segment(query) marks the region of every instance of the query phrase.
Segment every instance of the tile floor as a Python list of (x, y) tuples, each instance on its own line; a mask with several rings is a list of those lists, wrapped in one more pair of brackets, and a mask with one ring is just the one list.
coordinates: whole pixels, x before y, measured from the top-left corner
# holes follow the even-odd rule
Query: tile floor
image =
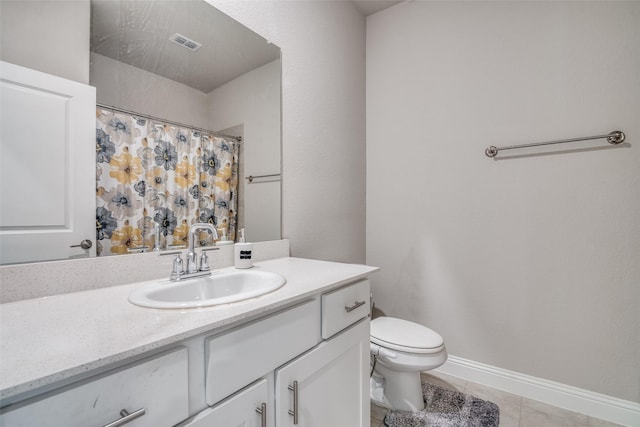
[[(497, 404), (500, 409), (500, 427), (614, 427), (619, 425), (589, 417), (585, 415), (565, 410), (536, 401), (467, 381), (462, 379), (432, 371), (428, 374), (422, 373), (423, 380), (445, 388), (473, 395), (481, 399), (490, 401)], [(384, 427), (383, 420), (387, 410), (371, 404), (371, 427)]]

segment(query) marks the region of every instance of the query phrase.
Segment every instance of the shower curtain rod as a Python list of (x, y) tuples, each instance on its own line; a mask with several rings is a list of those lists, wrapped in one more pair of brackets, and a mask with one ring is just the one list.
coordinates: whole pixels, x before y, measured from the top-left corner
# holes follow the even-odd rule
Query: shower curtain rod
[(191, 129), (199, 131), (203, 133), (210, 134), (214, 136), (232, 138), (238, 142), (242, 142), (242, 137), (216, 132), (198, 127), (164, 119), (123, 109), (118, 107), (106, 105), (104, 104), (96, 103), (96, 106), (100, 108), (106, 109), (144, 118), (150, 120), (158, 121), (167, 124)]

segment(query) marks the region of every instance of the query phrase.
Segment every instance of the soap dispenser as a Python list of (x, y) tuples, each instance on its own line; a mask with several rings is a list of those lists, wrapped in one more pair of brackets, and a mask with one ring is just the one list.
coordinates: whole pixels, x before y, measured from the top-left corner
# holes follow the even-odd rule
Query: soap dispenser
[(253, 267), (252, 252), (253, 244), (245, 242), (245, 237), (244, 228), (239, 230), (239, 235), (238, 242), (234, 246), (234, 261), (235, 268), (244, 269)]

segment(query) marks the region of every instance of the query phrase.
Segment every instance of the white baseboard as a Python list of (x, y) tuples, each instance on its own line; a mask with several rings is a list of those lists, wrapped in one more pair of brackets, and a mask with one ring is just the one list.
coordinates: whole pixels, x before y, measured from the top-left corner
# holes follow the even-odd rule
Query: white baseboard
[(447, 362), (435, 371), (467, 380), (545, 403), (554, 406), (577, 412), (614, 423), (632, 427), (640, 427), (640, 404), (551, 381), (499, 368), (450, 355)]

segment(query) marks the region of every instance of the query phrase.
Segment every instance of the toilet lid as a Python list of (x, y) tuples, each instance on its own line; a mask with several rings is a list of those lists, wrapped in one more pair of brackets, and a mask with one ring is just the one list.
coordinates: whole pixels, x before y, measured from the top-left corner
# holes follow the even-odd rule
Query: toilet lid
[(438, 348), (443, 346), (444, 342), (443, 338), (436, 332), (422, 325), (405, 320), (389, 317), (380, 317), (371, 321), (371, 338), (374, 343), (402, 351), (424, 352), (424, 350), (429, 350)]

